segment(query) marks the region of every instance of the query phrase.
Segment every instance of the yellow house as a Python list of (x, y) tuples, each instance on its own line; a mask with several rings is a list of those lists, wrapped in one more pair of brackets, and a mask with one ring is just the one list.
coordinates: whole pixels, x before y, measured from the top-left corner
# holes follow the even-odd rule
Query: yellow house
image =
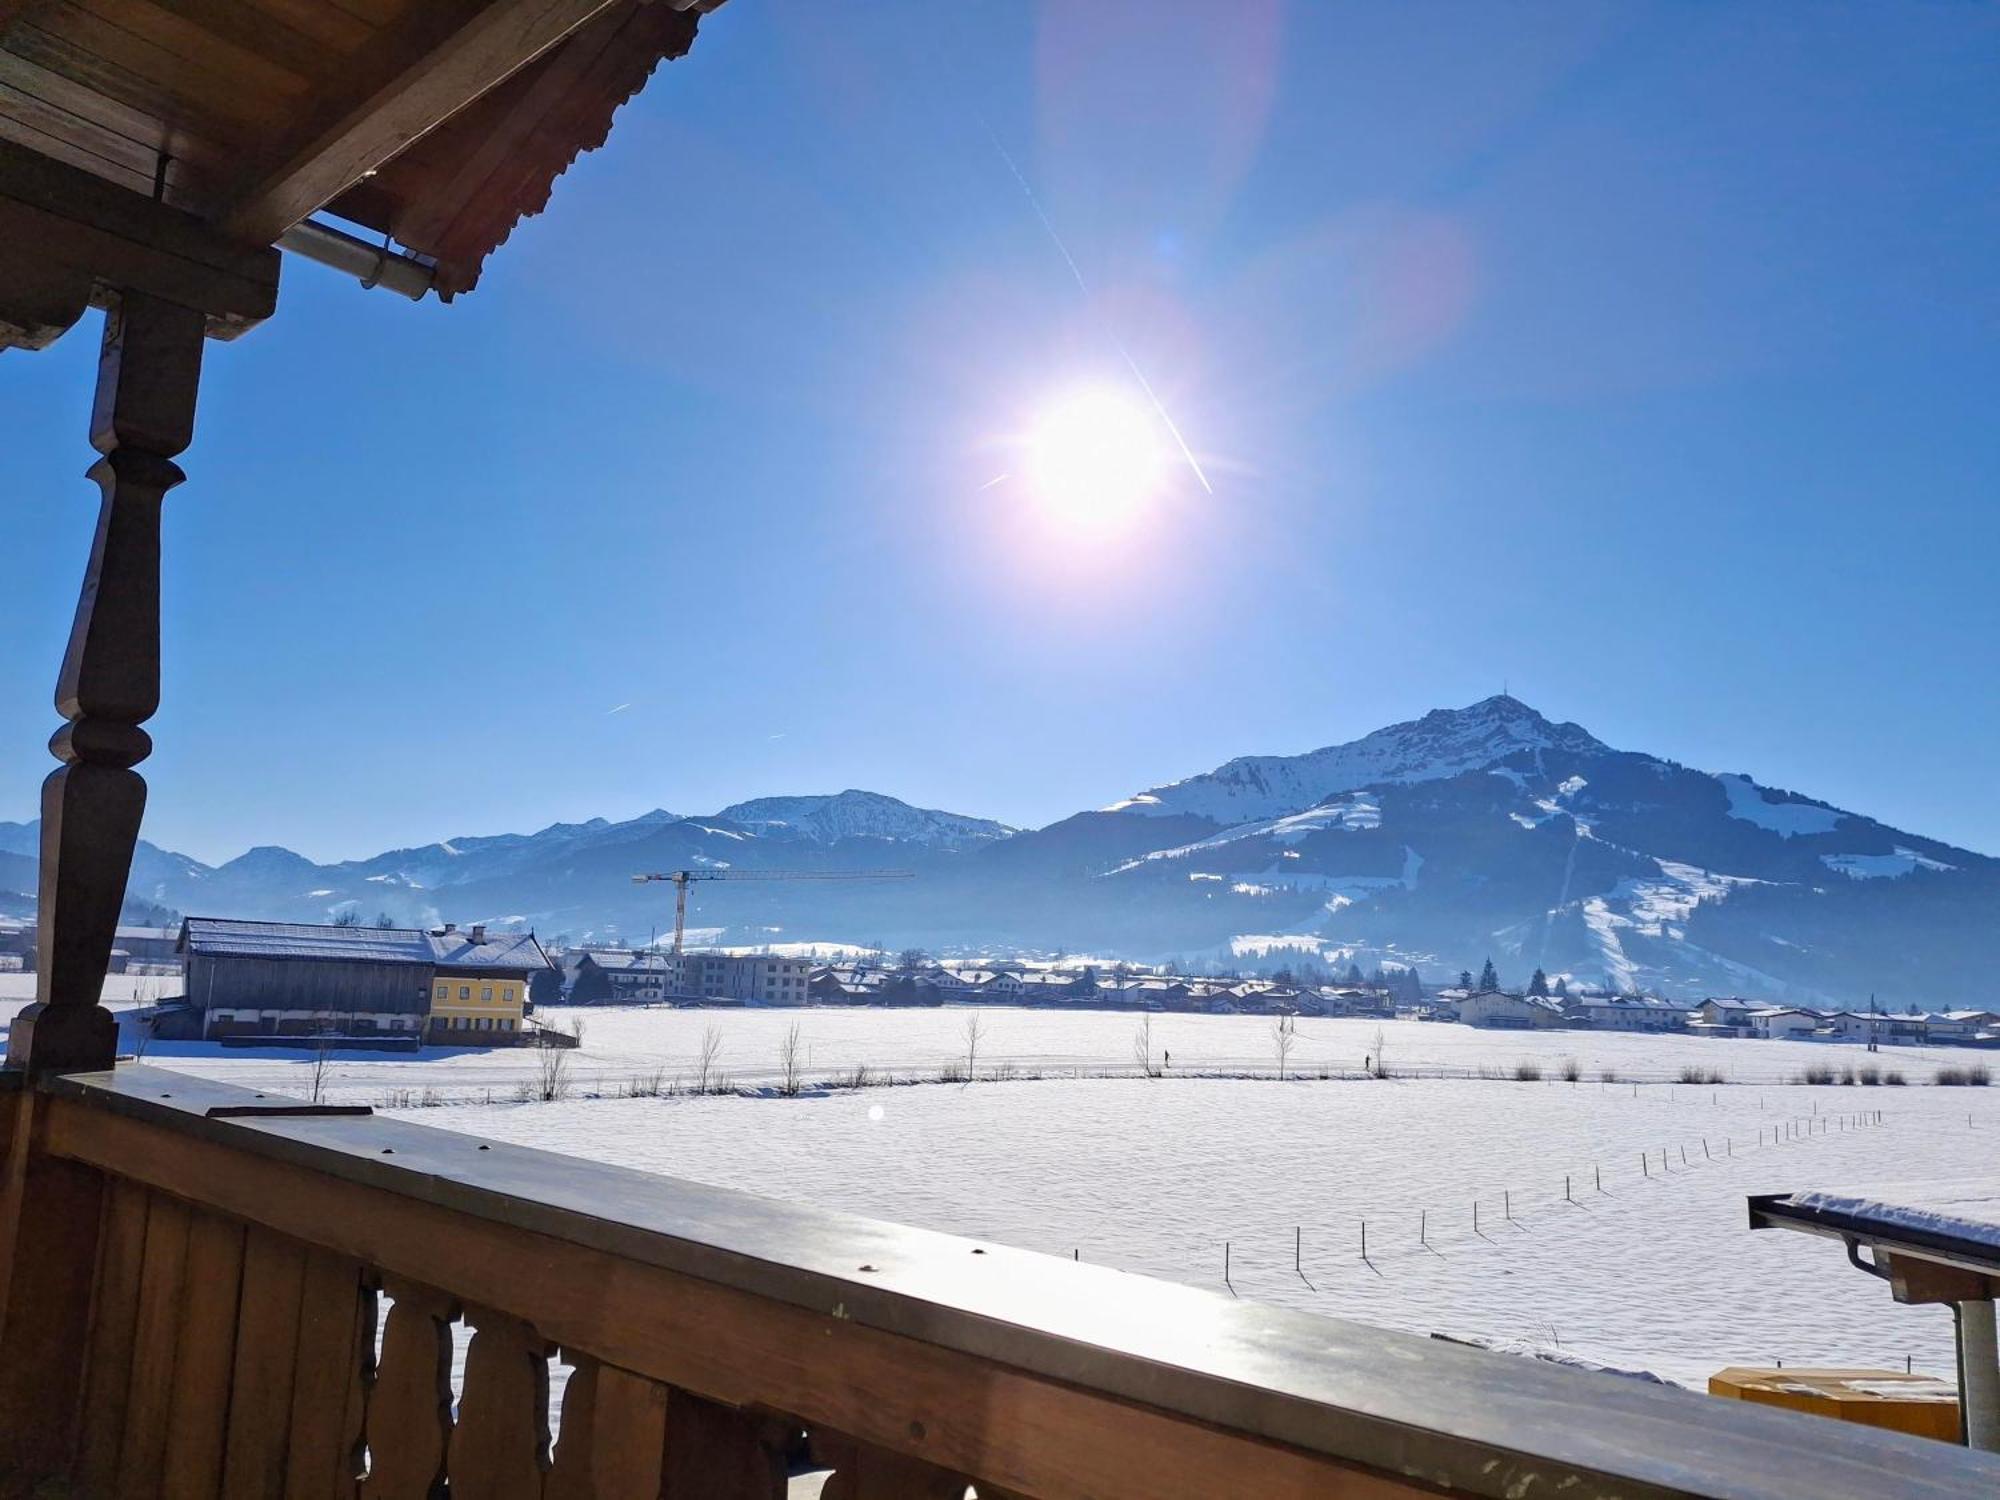
[(524, 1031), (528, 983), (531, 973), (551, 965), (533, 934), (488, 934), (482, 925), (461, 930), (449, 924), (430, 935), (435, 956), (431, 979), (427, 1039), (434, 1043), (505, 1045), (520, 1040)]

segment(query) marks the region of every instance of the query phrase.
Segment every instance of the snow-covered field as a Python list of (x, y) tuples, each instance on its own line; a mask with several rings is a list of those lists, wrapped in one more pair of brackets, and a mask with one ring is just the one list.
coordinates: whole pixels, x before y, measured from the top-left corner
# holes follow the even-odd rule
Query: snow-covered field
[(1728, 1363), (1865, 1365), (1951, 1374), (1951, 1321), (1937, 1308), (1901, 1307), (1823, 1240), (1746, 1228), (1745, 1195), (1949, 1175), (1990, 1158), (2000, 1137), (2000, 1102), (1989, 1089), (1727, 1088), (1465, 1081), (1307, 1082), (1131, 1078), (876, 1089), (802, 1097), (615, 1099), (435, 1110), (428, 1118), (482, 1135), (997, 1241), (1223, 1290), (1225, 1240), (1232, 1288), (1239, 1296), (1421, 1332), (1487, 1339), (1654, 1371), (1695, 1386)]
[[(979, 1016), (978, 1069), (1033, 1074), (1138, 1072), (1133, 1046), (1139, 1013), (981, 1007), (931, 1009), (549, 1009), (541, 1017), (555, 1026), (582, 1021), (585, 1045), (572, 1055), (572, 1077), (587, 1092), (622, 1093), (635, 1081), (688, 1082), (709, 1027), (721, 1036), (717, 1068), (738, 1086), (771, 1086), (780, 1076), (779, 1051), (789, 1027), (798, 1025), (807, 1076), (829, 1082), (864, 1066), (876, 1078), (935, 1080), (946, 1067), (965, 1063), (967, 1018)], [(1858, 1046), (1586, 1032), (1494, 1032), (1451, 1024), (1306, 1019), (1298, 1023), (1289, 1071), (1359, 1076), (1380, 1042), (1393, 1074), (1471, 1078), (1531, 1063), (1553, 1077), (1572, 1058), (1588, 1081), (1609, 1071), (1624, 1081), (1673, 1082), (1685, 1066), (1719, 1071), (1732, 1083), (1780, 1085), (1814, 1064), (1899, 1069), (1912, 1084), (1929, 1082), (1939, 1065), (1995, 1059), (1993, 1055), (1942, 1047), (1894, 1049), (1871, 1055)], [(331, 1064), (328, 1085), (334, 1098), (378, 1104), (431, 1090), (440, 1100), (504, 1100), (536, 1073), (531, 1051), (432, 1048), (419, 1055), (341, 1054)], [(1169, 1013), (1150, 1017), (1155, 1055), (1178, 1073), (1274, 1073), (1276, 1065), (1270, 1018)], [(161, 1042), (148, 1051), (148, 1060), (255, 1087), (295, 1088), (302, 1056)]]
[[(1950, 1375), (1950, 1319), (1937, 1309), (1900, 1307), (1823, 1241), (1746, 1229), (1744, 1198), (1751, 1192), (1874, 1188), (1886, 1180), (1949, 1182), (1981, 1168), (2000, 1146), (2000, 1090), (1930, 1087), (1936, 1067), (1982, 1056), (1948, 1048), (1887, 1050), (1579, 1032), (1499, 1033), (1441, 1024), (1302, 1020), (1288, 1065), (1302, 1080), (1206, 1076), (1275, 1069), (1268, 1018), (1152, 1015), (1155, 1058), (1171, 1053), (1173, 1078), (1134, 1077), (1136, 1014), (980, 1008), (979, 1074), (1012, 1073), (1015, 1081), (941, 1086), (939, 1071), (964, 1061), (968, 1009), (595, 1010), (549, 1014), (585, 1022), (567, 1100), (517, 1103), (537, 1064), (532, 1051), (432, 1049), (415, 1056), (337, 1055), (329, 1065), (328, 1097), (383, 1106), (441, 1103), (412, 1117), (481, 1135), (994, 1240), (1222, 1289), (1225, 1241), (1236, 1295), (1403, 1328), (1551, 1350), (1699, 1384), (1726, 1363), (1904, 1365)], [(251, 1087), (307, 1091), (311, 1058), (159, 1043), (146, 1060)], [(810, 1083), (866, 1069), (925, 1086), (774, 1094), (781, 1040), (797, 1025)], [(687, 1084), (706, 1029), (720, 1033), (719, 1072), (759, 1097), (626, 1097), (634, 1086)], [(1800, 1086), (1785, 1081), (1817, 1063), (1901, 1070), (1908, 1087)], [(1677, 1084), (1683, 1065), (1721, 1071), (1727, 1086)], [(1393, 1078), (1359, 1077), (1379, 1035)], [(1540, 1063), (1542, 1082), (1512, 1080), (1521, 1062)], [(1568, 1057), (1583, 1080), (1560, 1081)]]

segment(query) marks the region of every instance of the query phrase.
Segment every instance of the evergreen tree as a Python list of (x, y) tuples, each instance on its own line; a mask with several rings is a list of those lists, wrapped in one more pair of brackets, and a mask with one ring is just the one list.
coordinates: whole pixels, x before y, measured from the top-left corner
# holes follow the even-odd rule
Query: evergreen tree
[(1566, 977), (1558, 977), (1554, 984), (1553, 993), (1554, 997), (1564, 999), (1568, 997)]
[(1470, 970), (1461, 971), (1458, 980), (1458, 987), (1469, 992), (1473, 986), (1473, 977)]
[(1545, 972), (1538, 966), (1534, 971), (1528, 989), (1528, 995), (1538, 997), (1547, 997), (1550, 993), (1549, 985)]
[(1357, 963), (1350, 962), (1345, 981), (1348, 986), (1357, 987), (1363, 984), (1363, 977)]
[(536, 1006), (553, 1005), (561, 1003), (562, 972), (556, 968), (550, 967), (532, 971), (529, 983), (529, 1001)]
[(1486, 961), (1481, 972), (1478, 987), (1481, 992), (1496, 991), (1500, 988), (1496, 969), (1490, 957)]

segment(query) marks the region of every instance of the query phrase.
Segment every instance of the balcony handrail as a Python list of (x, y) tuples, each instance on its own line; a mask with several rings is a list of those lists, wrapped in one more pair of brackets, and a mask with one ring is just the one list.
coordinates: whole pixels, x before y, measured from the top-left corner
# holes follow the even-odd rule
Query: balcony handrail
[[(1356, 1496), (1438, 1491), (1481, 1496), (1725, 1496), (1735, 1500), (1839, 1500), (1890, 1494), (1925, 1500), (1996, 1491), (2000, 1462), (1949, 1446), (1253, 1303), (1097, 1266), (510, 1145), (380, 1116), (242, 1114), (273, 1097), (157, 1068), (132, 1065), (39, 1083), (39, 1149), (518, 1317), (555, 1342), (719, 1402), (765, 1407), (1031, 1494), (1325, 1493), (1337, 1467)], [(1201, 1476), (1240, 1475), (1245, 1489), (1204, 1489)]]

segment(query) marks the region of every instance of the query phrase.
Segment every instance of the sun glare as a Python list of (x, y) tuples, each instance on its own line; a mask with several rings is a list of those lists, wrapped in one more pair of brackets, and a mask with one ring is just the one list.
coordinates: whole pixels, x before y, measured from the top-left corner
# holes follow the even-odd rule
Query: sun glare
[(1027, 437), (1026, 471), (1038, 502), (1052, 518), (1080, 529), (1112, 530), (1130, 521), (1156, 497), (1165, 481), (1166, 457), (1156, 415), (1142, 404), (1112, 389), (1094, 388), (1071, 394), (1046, 412)]

